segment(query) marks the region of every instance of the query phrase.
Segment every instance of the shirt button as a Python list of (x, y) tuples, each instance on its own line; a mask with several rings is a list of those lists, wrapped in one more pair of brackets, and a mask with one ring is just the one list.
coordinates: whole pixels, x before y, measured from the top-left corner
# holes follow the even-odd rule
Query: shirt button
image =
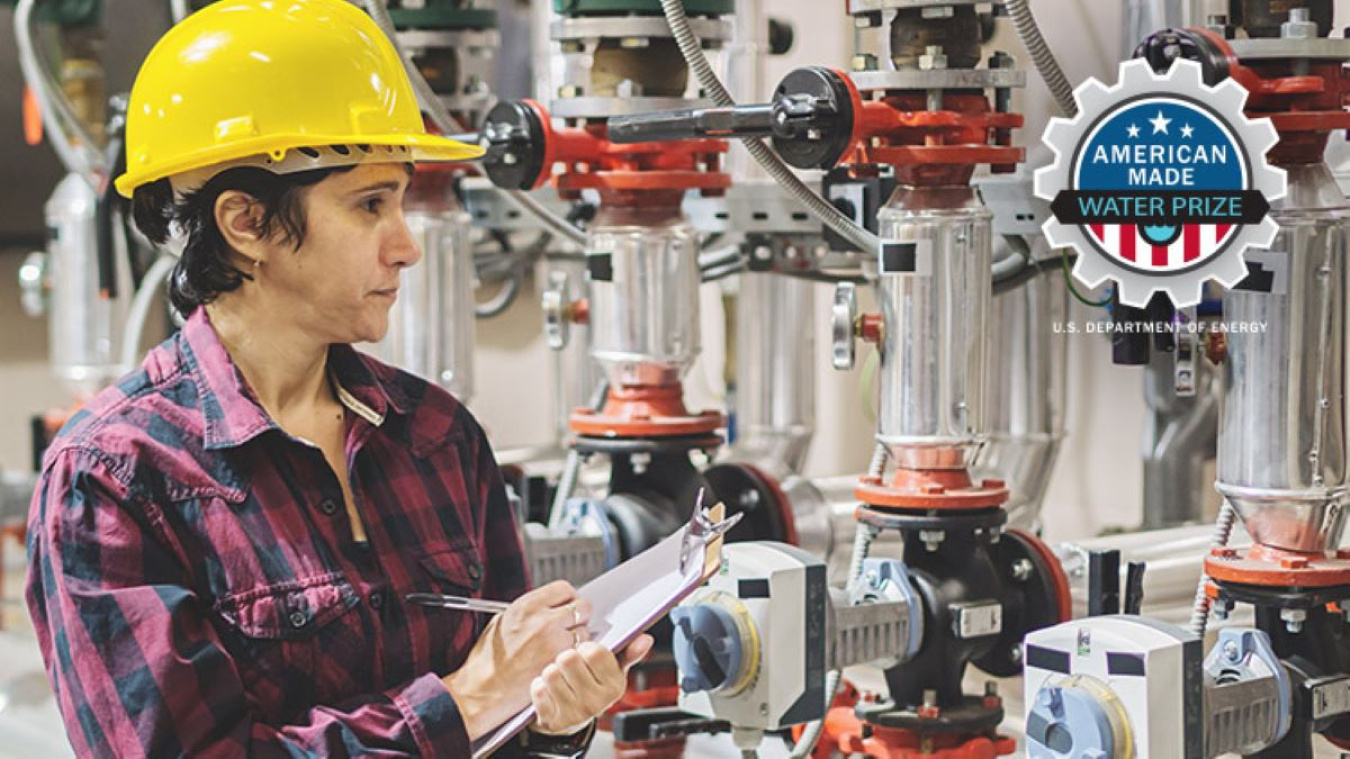
[(475, 581), (480, 580), (482, 575), (482, 568), (480, 564), (476, 563), (470, 563), (467, 568), (468, 573), (471, 579)]
[(300, 628), (306, 625), (308, 621), (308, 616), (304, 611), (298, 610), (290, 612), (288, 619), (291, 625), (296, 628)]
[(383, 606), (383, 593), (376, 591), (369, 594), (368, 601), (373, 609), (378, 610)]
[(337, 503), (331, 499), (325, 499), (319, 503), (319, 510), (326, 516), (332, 516), (336, 514), (338, 510)]

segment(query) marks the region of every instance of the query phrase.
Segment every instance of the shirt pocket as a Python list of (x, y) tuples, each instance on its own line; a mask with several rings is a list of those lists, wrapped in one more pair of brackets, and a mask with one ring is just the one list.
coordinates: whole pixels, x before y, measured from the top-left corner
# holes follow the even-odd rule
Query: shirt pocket
[[(412, 574), (412, 592), (420, 592), (478, 598), (482, 595), (484, 569), (476, 549), (470, 540), (461, 539), (445, 543), (440, 542), (415, 549), (416, 566)], [(443, 673), (452, 672), (460, 666), (492, 616), (464, 610), (416, 606), (410, 610), (413, 626), (425, 625), (425, 639), (430, 647), (427, 652), (432, 670)]]
[(472, 542), (466, 539), (430, 545), (417, 549), (417, 560), (422, 576), (418, 578), (429, 592), (438, 592), (453, 595), (477, 597), (481, 595), (484, 567)]
[(318, 684), (327, 680), (326, 669), (337, 664), (325, 662), (324, 653), (328, 642), (334, 642), (342, 636), (342, 620), (359, 602), (359, 598), (344, 573), (337, 572), (263, 586), (221, 597), (215, 604), (215, 611), (226, 623), (226, 639), (250, 698), (272, 720), (284, 720), (291, 716), (286, 710), (316, 702)]

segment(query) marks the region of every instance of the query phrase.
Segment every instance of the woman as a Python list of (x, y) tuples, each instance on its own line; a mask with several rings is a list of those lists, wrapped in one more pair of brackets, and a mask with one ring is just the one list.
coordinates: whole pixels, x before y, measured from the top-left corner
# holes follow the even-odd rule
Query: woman
[[(128, 173), (116, 180), (144, 233), (160, 243), (179, 227), (187, 242), (171, 283), (172, 304), (188, 319), (181, 332), (150, 353), (140, 370), (96, 398), (66, 426), (49, 450), (30, 516), (28, 599), (57, 699), (77, 753), (98, 756), (245, 755), (469, 756), (471, 742), (532, 702), (540, 716), (521, 740), (501, 753), (581, 753), (594, 718), (623, 694), (627, 669), (651, 648), (645, 636), (618, 657), (583, 637), (589, 609), (564, 582), (528, 591), (519, 533), (486, 437), (471, 415), (443, 390), (357, 353), (349, 344), (382, 338), (402, 271), (420, 258), (400, 210), (417, 161), (474, 158), (479, 150), (425, 133), (399, 58), (371, 20), (343, 0), (224, 0), (172, 29), (148, 56), (133, 88), (127, 128)], [(494, 619), (404, 603), (412, 591), (516, 600)]]

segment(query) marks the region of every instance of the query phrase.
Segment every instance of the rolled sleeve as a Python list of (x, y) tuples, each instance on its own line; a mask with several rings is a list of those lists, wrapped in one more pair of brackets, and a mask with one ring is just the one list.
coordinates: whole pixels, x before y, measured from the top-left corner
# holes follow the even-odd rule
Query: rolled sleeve
[(468, 757), (471, 753), (471, 746), (461, 713), (441, 678), (433, 674), (427, 674), (415, 680), (406, 688), (394, 695), (392, 699), (402, 715), (420, 753), (428, 757)]

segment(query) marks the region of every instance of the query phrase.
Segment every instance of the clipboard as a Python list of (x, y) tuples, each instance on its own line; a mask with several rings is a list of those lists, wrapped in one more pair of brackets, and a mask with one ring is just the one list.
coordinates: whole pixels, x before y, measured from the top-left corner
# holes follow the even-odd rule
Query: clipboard
[[(723, 503), (706, 510), (696, 507), (690, 521), (683, 529), (578, 589), (578, 595), (592, 602), (593, 609), (588, 628), (592, 640), (616, 652), (624, 648), (714, 574), (720, 568), (722, 536), (741, 519), (741, 513), (726, 519)], [(531, 705), (473, 743), (473, 759), (487, 757), (528, 726), (537, 715)]]

